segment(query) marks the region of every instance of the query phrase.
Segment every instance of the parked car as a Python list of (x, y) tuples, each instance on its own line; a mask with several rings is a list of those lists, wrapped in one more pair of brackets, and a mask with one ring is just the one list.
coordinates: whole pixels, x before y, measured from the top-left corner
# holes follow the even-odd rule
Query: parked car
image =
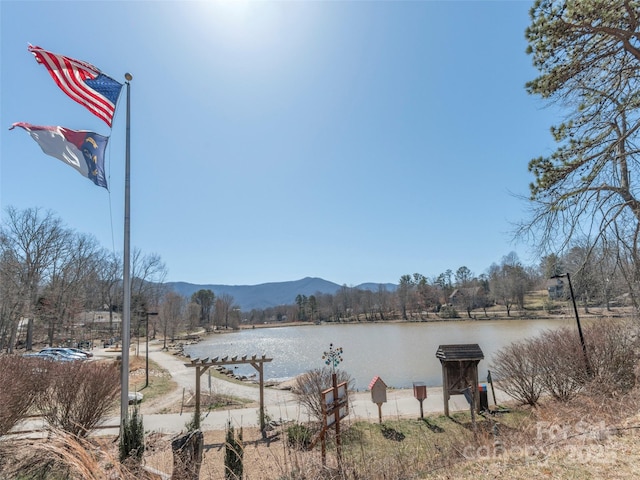
[(30, 353), (25, 353), (21, 356), (28, 358), (31, 358), (49, 360), (53, 361), (57, 359), (57, 357), (55, 354), (47, 352), (32, 352)]
[(75, 361), (79, 359), (67, 355), (61, 354), (63, 353), (53, 351), (43, 350), (43, 351), (32, 353), (27, 353), (22, 356), (26, 357), (45, 360), (66, 362), (67, 361)]
[(143, 398), (143, 394), (139, 392), (129, 392), (128, 395), (128, 403), (131, 404), (138, 404), (142, 402)]
[(86, 360), (88, 356), (74, 352), (71, 348), (55, 347), (48, 347), (41, 350), (40, 353), (47, 353), (52, 354), (57, 356), (59, 360)]
[(82, 355), (87, 358), (93, 357), (93, 353), (77, 348), (71, 347), (67, 347), (66, 350), (68, 350), (72, 352), (77, 354)]

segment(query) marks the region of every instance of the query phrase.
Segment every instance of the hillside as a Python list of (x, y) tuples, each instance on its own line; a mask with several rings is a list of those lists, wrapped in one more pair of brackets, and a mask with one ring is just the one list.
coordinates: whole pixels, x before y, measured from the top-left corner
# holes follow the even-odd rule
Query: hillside
[[(265, 283), (256, 285), (219, 285), (209, 284), (205, 285), (182, 282), (167, 282), (167, 286), (181, 295), (189, 297), (200, 289), (211, 289), (216, 296), (226, 294), (231, 295), (243, 311), (249, 311), (253, 309), (261, 309), (288, 304), (294, 304), (297, 295), (335, 294), (342, 286), (320, 278), (307, 277), (302, 279), (294, 281)], [(359, 289), (376, 291), (381, 285), (389, 291), (395, 291), (396, 285), (388, 283), (384, 284), (378, 284), (369, 282), (354, 287)]]

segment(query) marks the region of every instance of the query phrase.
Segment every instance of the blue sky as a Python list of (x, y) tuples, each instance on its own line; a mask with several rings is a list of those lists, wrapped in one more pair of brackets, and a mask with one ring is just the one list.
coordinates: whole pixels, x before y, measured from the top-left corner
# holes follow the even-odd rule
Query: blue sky
[[(401, 275), (418, 272), (430, 277), (465, 265), (478, 275), (513, 250), (526, 263), (535, 264), (527, 246), (512, 243), (512, 224), (526, 216), (526, 204), (513, 195), (528, 195), (528, 160), (554, 149), (549, 127), (560, 119), (541, 99), (528, 95), (523, 85), (536, 76), (524, 37), (531, 1), (344, 1), (96, 2), (0, 1), (1, 62), (0, 81), (0, 207), (52, 209), (73, 230), (94, 235), (104, 247), (122, 252), (124, 223), (125, 88), (121, 96), (112, 129), (63, 94), (27, 50), (28, 43), (91, 63), (122, 83), (126, 72), (131, 72), (131, 246), (161, 256), (169, 270), (167, 280), (209, 284), (251, 285), (314, 276), (349, 286), (365, 282), (397, 282)], [(106, 161), (110, 192), (96, 186), (54, 158), (46, 156), (26, 132), (7, 128), (17, 121), (94, 131), (111, 137)]]

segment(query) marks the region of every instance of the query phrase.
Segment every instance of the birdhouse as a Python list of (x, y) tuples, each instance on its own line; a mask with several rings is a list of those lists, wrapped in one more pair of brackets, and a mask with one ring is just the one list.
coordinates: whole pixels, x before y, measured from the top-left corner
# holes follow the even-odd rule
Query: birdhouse
[(414, 382), (413, 384), (413, 388), (414, 396), (415, 398), (421, 401), (427, 398), (427, 391), (426, 384), (421, 382)]
[(375, 376), (370, 383), (368, 388), (370, 389), (372, 398), (372, 402), (377, 404), (386, 403), (387, 399), (386, 391), (387, 387), (383, 380), (379, 376)]

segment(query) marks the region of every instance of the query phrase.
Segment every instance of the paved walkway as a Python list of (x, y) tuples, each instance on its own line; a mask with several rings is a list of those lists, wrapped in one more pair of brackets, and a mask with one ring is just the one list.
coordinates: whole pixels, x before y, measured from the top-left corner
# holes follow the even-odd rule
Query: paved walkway
[[(167, 395), (165, 399), (155, 400), (146, 406), (144, 400), (141, 405), (145, 431), (169, 434), (175, 434), (186, 431), (186, 424), (192, 420), (193, 415), (191, 411), (182, 414), (150, 413), (160, 411), (165, 407), (174, 406), (182, 397), (182, 392), (195, 392), (195, 369), (186, 367), (184, 359), (162, 350), (162, 343), (151, 342), (149, 346), (149, 358), (171, 374), (172, 379), (178, 386), (177, 390)], [(229, 420), (234, 426), (259, 427), (259, 389), (257, 385), (239, 384), (211, 376), (211, 387), (213, 391), (251, 400), (252, 406), (245, 408), (236, 408), (225, 410), (203, 411), (204, 418), (201, 424), (202, 430), (224, 430)], [(299, 421), (304, 422), (310, 419), (305, 409), (298, 404), (295, 396), (290, 391), (273, 388), (265, 388), (265, 411), (272, 420), (281, 421)], [(388, 389), (387, 394), (387, 402), (382, 405), (382, 419), (413, 418), (420, 418), (420, 402), (414, 398), (412, 389)], [(378, 422), (378, 406), (372, 402), (371, 393), (367, 392), (350, 392), (349, 397), (349, 420), (362, 419)], [(427, 397), (423, 402), (423, 415), (440, 414), (444, 413), (443, 392), (441, 387), (429, 387)], [(103, 424), (106, 428), (96, 430), (96, 434), (116, 434), (120, 423), (120, 417), (106, 418)], [(469, 405), (461, 394), (451, 397), (449, 404), (450, 412), (461, 411), (468, 411)], [(18, 426), (16, 430), (29, 431), (45, 429), (43, 419), (30, 419)], [(116, 358), (120, 353), (98, 348), (93, 351), (95, 358)], [(509, 396), (496, 389), (497, 403), (502, 405), (509, 400)], [(201, 382), (201, 389), (208, 390), (208, 376), (203, 375)], [(491, 392), (488, 392), (489, 406), (494, 404)], [(144, 355), (144, 345), (140, 345), (141, 349), (140, 355)]]
[[(233, 425), (249, 427), (259, 425), (259, 409), (257, 403), (259, 399), (259, 388), (255, 385), (247, 385), (230, 382), (211, 376), (213, 391), (251, 400), (256, 403), (251, 407), (225, 410), (203, 411), (204, 417), (201, 425), (204, 430), (223, 430), (230, 419)], [(181, 395), (181, 391), (195, 392), (195, 369), (186, 367), (183, 359), (162, 350), (162, 344), (151, 342), (149, 348), (149, 358), (168, 371), (178, 386)], [(265, 411), (272, 420), (284, 420), (307, 421), (309, 417), (305, 410), (299, 406), (294, 395), (289, 391), (272, 388), (265, 388)], [(382, 405), (382, 419), (420, 417), (420, 402), (414, 398), (412, 389), (388, 389), (387, 394), (387, 402)], [(192, 412), (180, 414), (157, 414), (145, 413), (144, 402), (142, 410), (145, 430), (171, 434), (178, 433), (185, 430), (185, 426), (192, 418)], [(364, 392), (353, 392), (349, 394), (349, 419), (359, 419), (378, 420), (378, 406), (372, 402), (370, 391)], [(429, 387), (427, 397), (423, 402), (424, 415), (444, 413), (443, 391), (441, 387)], [(462, 394), (451, 397), (449, 404), (450, 412), (469, 410), (469, 405)], [(510, 399), (508, 395), (496, 390), (497, 402), (503, 404)], [(208, 389), (208, 376), (203, 375), (200, 386), (204, 390)], [(119, 418), (111, 418), (105, 422), (109, 425), (119, 425)], [(488, 392), (489, 405), (494, 404), (491, 392)], [(95, 356), (112, 355), (98, 350)]]

